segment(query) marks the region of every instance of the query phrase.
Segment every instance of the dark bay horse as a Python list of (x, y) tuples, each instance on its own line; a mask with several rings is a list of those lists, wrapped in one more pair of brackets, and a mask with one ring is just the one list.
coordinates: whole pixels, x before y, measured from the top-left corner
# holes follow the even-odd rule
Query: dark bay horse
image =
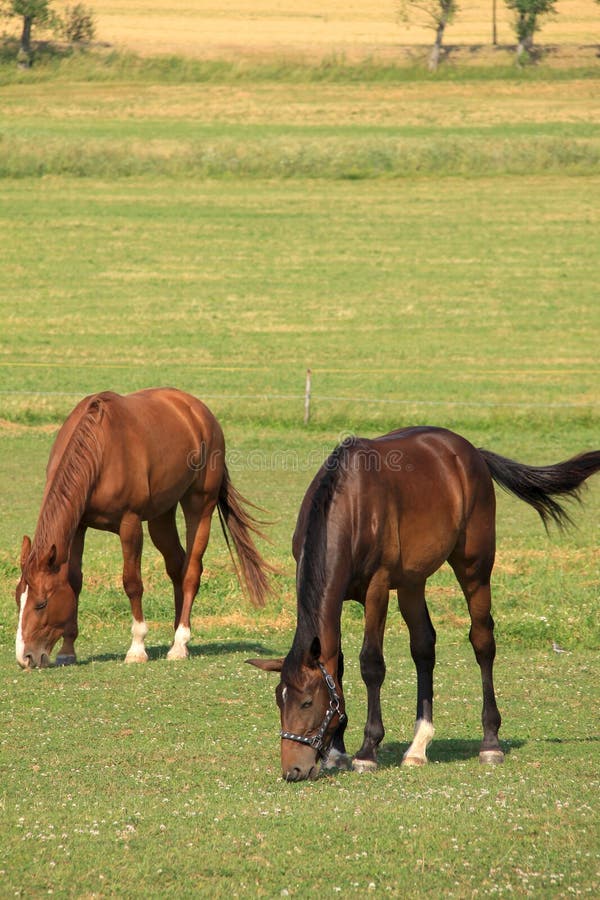
[[(142, 521), (146, 520), (151, 539), (164, 558), (166, 570), (173, 584), (175, 607), (175, 639), (167, 657), (173, 660), (188, 657), (191, 609), (200, 584), (203, 556), (208, 543), (213, 510), (217, 507), (226, 538), (230, 536), (238, 557), (242, 578), (252, 602), (262, 606), (268, 586), (267, 567), (252, 541), (251, 532), (257, 532), (255, 521), (244, 508), (244, 500), (232, 485), (225, 462), (225, 446), (221, 427), (209, 409), (197, 398), (172, 388), (142, 390), (124, 397), (108, 391), (85, 398), (76, 406), (60, 429), (50, 454), (45, 489), (33, 542), (26, 535), (21, 550), (21, 576), (16, 593), (19, 616), (15, 656), (22, 667), (45, 666), (58, 639), (64, 638), (56, 663), (75, 663), (78, 601), (82, 585), (82, 557), (87, 527), (118, 533), (123, 551), (123, 585), (133, 612), (132, 642), (125, 661), (138, 663), (147, 659), (144, 642), (147, 629), (142, 610), (141, 558), (143, 539)], [(181, 546), (176, 525), (176, 505), (181, 504), (186, 526), (186, 549)]]
[(379, 694), (385, 675), (383, 643), (390, 588), (397, 591), (399, 607), (409, 631), (411, 652), (417, 672), (417, 702), (414, 738), (403, 759), (405, 765), (423, 765), (433, 733), (433, 675), (436, 637), (425, 599), (425, 580), (448, 560), (465, 595), (471, 621), (470, 638), (481, 673), (483, 694), (481, 762), (498, 763), (504, 759), (497, 735), (501, 722), (492, 682), (495, 647), (491, 609), (490, 580), (495, 554), (495, 495), (492, 479), (537, 510), (545, 524), (552, 519), (560, 526), (570, 521), (566, 511), (552, 496), (575, 497), (584, 480), (600, 469), (600, 451), (588, 452), (558, 464), (544, 467), (526, 466), (474, 446), (458, 435), (440, 428), (419, 427), (400, 430), (374, 440), (352, 438), (338, 446), (318, 472), (302, 501), (292, 545), (297, 565), (297, 627), (291, 649), (285, 659), (248, 661), (259, 668), (282, 673), (276, 696), (281, 715), (281, 761), (285, 780), (315, 778), (322, 758), (325, 764), (350, 767), (344, 744), (346, 719), (342, 686), (341, 613), (343, 600), (354, 599), (365, 607), (365, 628), (359, 668), (367, 689), (368, 711), (363, 743), (351, 764), (357, 771), (376, 768), (377, 749), (384, 735)]

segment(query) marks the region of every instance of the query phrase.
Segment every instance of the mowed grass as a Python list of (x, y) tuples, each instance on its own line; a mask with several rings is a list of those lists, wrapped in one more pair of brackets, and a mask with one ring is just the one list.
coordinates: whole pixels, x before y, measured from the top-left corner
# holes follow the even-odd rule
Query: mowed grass
[[(437, 740), (431, 747), (431, 762), (424, 770), (404, 770), (398, 765), (411, 731), (413, 674), (404, 639), (388, 639), (389, 676), (384, 687), (384, 715), (389, 731), (377, 775), (339, 774), (305, 785), (289, 785), (278, 779), (277, 720), (270, 678), (243, 665), (247, 654), (284, 651), (285, 640), (211, 638), (202, 642), (187, 665), (171, 665), (159, 658), (144, 667), (126, 667), (112, 654), (121, 652), (113, 641), (103, 641), (101, 657), (83, 656), (79, 667), (7, 678), (3, 704), (9, 734), (3, 735), (3, 814), (1, 875), (4, 895), (119, 896), (350, 896), (497, 895), (594, 896), (598, 889), (597, 805), (598, 771), (588, 713), (595, 686), (593, 667), (585, 656), (504, 650), (498, 665), (501, 701), (510, 717), (505, 729), (507, 758), (503, 767), (485, 769), (477, 761), (478, 685), (469, 647), (446, 637), (439, 642)], [(358, 640), (353, 632), (349, 638), (348, 706), (351, 719), (349, 745), (359, 746), (365, 697), (357, 669)], [(12, 665), (8, 654), (1, 653), (4, 670)]]
[[(1, 124), (5, 147), (29, 146), (40, 168), (24, 167), (3, 180), (0, 202), (2, 285), (0, 348), (0, 668), (2, 680), (0, 894), (42, 896), (266, 896), (381, 893), (395, 896), (596, 895), (600, 888), (598, 833), (597, 620), (600, 485), (592, 480), (571, 532), (547, 535), (533, 510), (499, 492), (494, 604), (498, 640), (497, 681), (506, 764), (490, 771), (478, 765), (480, 682), (470, 645), (464, 600), (448, 570), (431, 579), (430, 610), (439, 634), (435, 740), (429, 767), (414, 773), (399, 766), (413, 728), (415, 681), (405, 628), (390, 608), (383, 701), (387, 731), (377, 775), (337, 774), (304, 786), (280, 782), (274, 678), (245, 666), (247, 656), (284, 654), (291, 643), (295, 618), (294, 570), (290, 546), (297, 508), (314, 471), (347, 432), (373, 435), (402, 425), (428, 422), (453, 428), (476, 443), (528, 463), (550, 463), (598, 445), (598, 175), (589, 155), (580, 175), (552, 149), (554, 171), (538, 162), (530, 174), (513, 175), (505, 160), (458, 178), (447, 162), (410, 177), (379, 177), (372, 156), (387, 138), (410, 138), (417, 163), (435, 146), (454, 143), (464, 155), (472, 140), (523, 146), (547, 138), (596, 141), (597, 98), (587, 79), (533, 85), (508, 83), (313, 86), (309, 84), (74, 84), (45, 75), (36, 85), (11, 84)], [(122, 662), (129, 640), (129, 610), (121, 588), (118, 539), (91, 533), (86, 548), (77, 667), (21, 674), (14, 661), (15, 587), (21, 536), (35, 528), (48, 452), (58, 424), (81, 396), (106, 387), (121, 391), (169, 382), (205, 398), (224, 426), (233, 480), (271, 521), (262, 551), (279, 568), (274, 596), (264, 611), (253, 611), (239, 588), (217, 525), (214, 529), (193, 622), (192, 659), (180, 666), (164, 659), (172, 634), (172, 601), (161, 561), (148, 540), (143, 559), (151, 662), (131, 669)], [(366, 699), (358, 668), (363, 613), (353, 603), (344, 612), (350, 750), (360, 746)], [(189, 143), (213, 141), (224, 159), (252, 141), (263, 168), (246, 175), (234, 166), (206, 178), (189, 163), (167, 166)], [(358, 173), (330, 161), (369, 145), (369, 168)], [(296, 158), (289, 172), (277, 168), (288, 146), (314, 152), (304, 170)], [(305, 368), (313, 369), (311, 423), (302, 425)], [(164, 152), (141, 166), (152, 141), (164, 143)], [(320, 174), (313, 171), (316, 149), (328, 141)]]
[[(598, 83), (600, 68), (583, 70), (575, 77), (532, 69), (523, 80), (515, 80), (515, 69), (503, 70), (505, 78), (474, 81), (468, 71), (447, 72), (448, 80), (424, 80), (415, 70), (334, 66), (324, 71), (319, 67), (239, 71), (232, 67), (156, 65), (125, 57), (111, 57), (112, 62), (78, 57), (65, 59), (57, 68), (43, 65), (25, 78), (13, 65), (5, 65), (0, 71), (8, 86), (0, 120), (0, 176), (9, 177), (64, 175), (113, 178), (128, 176), (295, 178), (350, 180), (389, 178), (561, 173), (591, 175), (600, 173), (600, 115)], [(317, 74), (344, 81), (309, 80)]]
[[(303, 490), (327, 452), (347, 430), (371, 435), (402, 424), (428, 421), (453, 427), (479, 443), (528, 462), (551, 462), (597, 444), (597, 327), (594, 180), (560, 178), (432, 181), (386, 185), (372, 183), (188, 182), (152, 178), (117, 182), (58, 178), (6, 183), (4, 206), (10, 245), (5, 273), (2, 416), (2, 661), (5, 729), (2, 739), (3, 880), (6, 891), (81, 896), (196, 894), (265, 896), (378, 891), (395, 895), (497, 893), (596, 894), (599, 884), (595, 795), (598, 790), (595, 657), (598, 645), (598, 485), (591, 485), (575, 531), (547, 538), (534, 512), (511, 498), (499, 497), (499, 555), (494, 586), (499, 648), (497, 679), (507, 763), (490, 772), (478, 764), (480, 688), (463, 601), (450, 574), (442, 571), (430, 588), (430, 607), (440, 635), (435, 742), (427, 770), (411, 774), (398, 766), (412, 727), (415, 678), (399, 613), (390, 611), (384, 713), (388, 731), (377, 776), (338, 775), (303, 787), (280, 782), (274, 680), (243, 665), (248, 656), (285, 653), (291, 641), (295, 613), (290, 537)], [(242, 596), (215, 527), (195, 619), (190, 663), (171, 667), (164, 658), (171, 636), (171, 601), (161, 562), (148, 544), (144, 563), (152, 661), (142, 669), (123, 666), (130, 619), (120, 584), (118, 540), (95, 533), (87, 545), (78, 668), (22, 674), (14, 663), (16, 561), (22, 532), (34, 529), (52, 430), (80, 395), (99, 388), (129, 389), (156, 383), (175, 383), (204, 397), (225, 425), (234, 482), (273, 519), (264, 553), (282, 569), (267, 610), (256, 614)], [(362, 613), (351, 605), (344, 615), (351, 749), (358, 748), (366, 704), (357, 665)], [(304, 371), (313, 366), (313, 420), (302, 427)], [(553, 653), (555, 639), (568, 653)]]

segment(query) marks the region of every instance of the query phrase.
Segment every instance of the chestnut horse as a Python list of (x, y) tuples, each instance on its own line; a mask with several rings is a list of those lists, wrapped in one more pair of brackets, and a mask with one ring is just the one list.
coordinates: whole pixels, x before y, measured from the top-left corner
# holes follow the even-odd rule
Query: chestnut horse
[(340, 620), (343, 600), (354, 599), (365, 607), (365, 628), (359, 668), (367, 689), (368, 709), (363, 742), (351, 765), (359, 771), (377, 767), (377, 749), (384, 735), (379, 694), (385, 675), (383, 643), (390, 588), (397, 591), (399, 607), (409, 631), (411, 652), (418, 676), (415, 736), (404, 756), (405, 765), (423, 765), (433, 733), (433, 675), (436, 637), (425, 599), (425, 580), (448, 560), (465, 595), (471, 621), (470, 638), (481, 673), (483, 694), (481, 762), (498, 763), (504, 759), (497, 735), (501, 722), (493, 686), (495, 647), (491, 611), (490, 579), (495, 555), (495, 497), (492, 479), (537, 510), (545, 524), (552, 518), (560, 527), (570, 519), (552, 495), (576, 496), (581, 483), (600, 468), (600, 451), (589, 452), (552, 466), (530, 467), (475, 447), (458, 435), (440, 428), (418, 427), (400, 430), (374, 440), (353, 438), (337, 447), (313, 479), (301, 505), (292, 546), (297, 565), (297, 626), (292, 646), (285, 659), (247, 661), (262, 669), (282, 673), (276, 696), (281, 715), (281, 759), (284, 779), (296, 781), (317, 776), (321, 758), (329, 766), (350, 767), (344, 744), (346, 719), (342, 686), (343, 663)]
[[(22, 667), (46, 666), (55, 643), (62, 637), (63, 641), (56, 663), (67, 664), (76, 662), (74, 643), (78, 633), (78, 601), (82, 585), (82, 557), (87, 527), (118, 533), (124, 558), (123, 587), (131, 603), (133, 640), (125, 662), (147, 661), (144, 639), (147, 631), (142, 609), (141, 559), (143, 539), (142, 521), (147, 520), (150, 537), (162, 555), (173, 586), (175, 606), (175, 638), (167, 658), (187, 658), (192, 604), (198, 591), (213, 513), (216, 505), (229, 546), (228, 531), (238, 555), (243, 581), (253, 603), (262, 606), (268, 586), (265, 565), (250, 536), (257, 524), (243, 508), (244, 500), (230, 482), (225, 460), (225, 449), (222, 429), (209, 409), (197, 398), (172, 388), (142, 390), (124, 397), (108, 391), (85, 398), (73, 410), (61, 428), (50, 453), (45, 490), (33, 542), (25, 536), (21, 553), (21, 577), (16, 591), (19, 616), (15, 656)], [(177, 504), (182, 506), (186, 530), (186, 550), (180, 542), (176, 525)]]

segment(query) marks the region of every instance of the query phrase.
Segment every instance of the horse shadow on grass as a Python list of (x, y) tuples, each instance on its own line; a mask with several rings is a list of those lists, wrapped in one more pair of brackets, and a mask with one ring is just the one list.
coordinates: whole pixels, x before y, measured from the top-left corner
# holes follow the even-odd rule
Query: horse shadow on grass
[[(480, 742), (476, 740), (444, 739), (435, 739), (428, 749), (427, 754), (429, 763), (449, 764), (479, 758)], [(409, 742), (391, 742), (381, 745), (378, 754), (378, 769), (392, 769), (401, 767), (404, 754), (410, 745)], [(538, 739), (537, 743), (566, 745), (573, 744), (593, 744), (600, 743), (600, 735), (594, 734), (586, 737), (550, 737)], [(526, 746), (531, 741), (524, 739), (512, 738), (506, 741), (501, 741), (501, 746), (506, 758), (513, 752)], [(339, 770), (331, 769), (332, 775)], [(326, 776), (330, 773), (326, 771), (322, 774)]]
[[(258, 656), (274, 656), (281, 655), (280, 651), (276, 650), (257, 641), (245, 640), (236, 640), (232, 641), (216, 641), (204, 643), (188, 647), (190, 658), (199, 657), (212, 657), (242, 653), (246, 653)], [(123, 662), (125, 658), (125, 650), (117, 652), (108, 652), (97, 654), (93, 654), (77, 660), (76, 666), (85, 666), (94, 663)], [(149, 662), (154, 662), (166, 659), (170, 644), (162, 644), (153, 646), (145, 646)]]
[[(435, 739), (427, 750), (427, 756), (430, 763), (454, 763), (479, 758), (480, 746), (480, 741), (476, 740), (446, 739)], [(401, 765), (404, 754), (410, 745), (410, 742), (391, 742), (383, 745), (378, 752), (378, 768), (395, 768)], [(500, 743), (506, 758), (513, 751), (523, 747), (528, 741), (517, 739)]]

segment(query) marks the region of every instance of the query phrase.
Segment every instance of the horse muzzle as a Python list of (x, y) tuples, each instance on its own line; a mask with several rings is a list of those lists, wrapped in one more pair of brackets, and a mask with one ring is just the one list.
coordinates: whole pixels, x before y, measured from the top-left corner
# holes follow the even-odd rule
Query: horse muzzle
[(17, 662), (22, 669), (29, 670), (37, 668), (46, 668), (50, 666), (50, 659), (48, 654), (44, 651), (36, 651), (29, 649), (25, 649), (21, 654), (17, 653)]
[(287, 782), (297, 782), (307, 780), (314, 780), (318, 777), (320, 769), (319, 763), (314, 763), (310, 768), (295, 766), (283, 771), (283, 779)]
[(284, 740), (281, 747), (281, 758), (282, 776), (285, 782), (296, 782), (308, 780), (314, 780), (318, 777), (320, 770), (320, 761), (318, 753), (310, 747), (296, 744), (290, 741)]

